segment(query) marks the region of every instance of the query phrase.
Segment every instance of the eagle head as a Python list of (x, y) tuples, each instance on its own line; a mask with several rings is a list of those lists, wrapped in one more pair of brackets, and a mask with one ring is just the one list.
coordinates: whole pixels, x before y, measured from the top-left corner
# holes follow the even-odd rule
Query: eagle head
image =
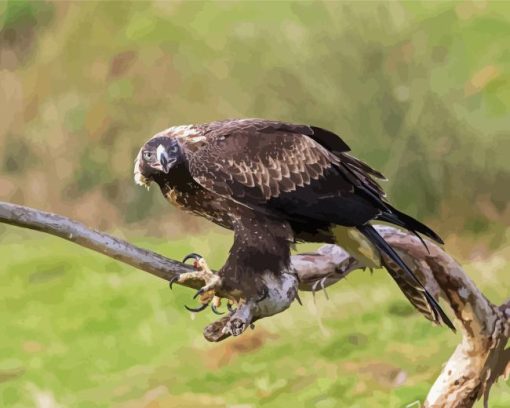
[(151, 139), (141, 148), (135, 161), (134, 172), (134, 179), (137, 184), (144, 186), (148, 188), (152, 182), (163, 177), (169, 173), (171, 169), (177, 165), (183, 159), (181, 148), (176, 138), (165, 136), (156, 136)]

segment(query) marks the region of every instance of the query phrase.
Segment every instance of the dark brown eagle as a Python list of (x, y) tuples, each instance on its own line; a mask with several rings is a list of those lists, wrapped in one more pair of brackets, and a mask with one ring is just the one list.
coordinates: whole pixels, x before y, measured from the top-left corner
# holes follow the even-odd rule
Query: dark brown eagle
[[(152, 181), (157, 183), (166, 199), (178, 207), (204, 217), (219, 225), (234, 231), (234, 243), (225, 264), (199, 293), (212, 292), (220, 286), (227, 291), (237, 291), (242, 298), (264, 293), (262, 275), (269, 272), (276, 275), (289, 268), (291, 246), (298, 241), (336, 243), (368, 267), (385, 266), (411, 303), (429, 319), (436, 323), (444, 323), (453, 329), (453, 325), (438, 304), (396, 252), (378, 233), (369, 222), (377, 220), (387, 222), (442, 243), (440, 237), (425, 225), (396, 209), (385, 200), (385, 194), (376, 180), (385, 178), (380, 173), (349, 154), (350, 148), (341, 138), (329, 131), (318, 127), (258, 119), (241, 119), (220, 121), (203, 124), (172, 127), (153, 136), (141, 149), (135, 162), (135, 182), (148, 187)], [(179, 280), (194, 278), (191, 272), (188, 277), (182, 275)], [(201, 300), (205, 304), (210, 301), (209, 297)]]

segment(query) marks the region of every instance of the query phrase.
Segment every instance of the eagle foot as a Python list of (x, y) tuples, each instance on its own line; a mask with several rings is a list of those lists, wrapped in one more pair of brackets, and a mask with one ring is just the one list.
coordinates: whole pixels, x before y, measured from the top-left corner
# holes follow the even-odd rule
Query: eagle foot
[(197, 291), (193, 297), (193, 299), (197, 298), (201, 304), (198, 308), (184, 307), (191, 312), (199, 312), (205, 310), (210, 304), (213, 313), (220, 315), (224, 313), (218, 311), (219, 306), (221, 305), (221, 299), (215, 295), (215, 291), (221, 284), (221, 278), (213, 272), (211, 270), (203, 257), (195, 253), (191, 253), (184, 258), (182, 262), (185, 262), (189, 259), (194, 259), (193, 265), (196, 271), (192, 272), (183, 273), (177, 276), (170, 281), (170, 289), (175, 282), (183, 283), (189, 280), (198, 280), (202, 281), (206, 284)]

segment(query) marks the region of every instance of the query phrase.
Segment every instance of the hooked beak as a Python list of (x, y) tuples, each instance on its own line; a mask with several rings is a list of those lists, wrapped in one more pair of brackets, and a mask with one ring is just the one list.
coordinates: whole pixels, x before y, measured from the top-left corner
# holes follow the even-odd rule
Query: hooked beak
[(157, 158), (161, 166), (162, 171), (166, 173), (168, 173), (172, 164), (173, 164), (173, 161), (170, 161), (168, 155), (164, 146), (160, 144), (157, 149), (156, 152)]

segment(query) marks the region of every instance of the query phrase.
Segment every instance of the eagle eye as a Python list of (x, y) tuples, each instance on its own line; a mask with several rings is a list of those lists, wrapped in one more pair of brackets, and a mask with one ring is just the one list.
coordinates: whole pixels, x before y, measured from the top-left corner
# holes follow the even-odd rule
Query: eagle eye
[(147, 161), (148, 161), (152, 160), (153, 156), (153, 152), (149, 151), (144, 151), (143, 154), (143, 159)]

